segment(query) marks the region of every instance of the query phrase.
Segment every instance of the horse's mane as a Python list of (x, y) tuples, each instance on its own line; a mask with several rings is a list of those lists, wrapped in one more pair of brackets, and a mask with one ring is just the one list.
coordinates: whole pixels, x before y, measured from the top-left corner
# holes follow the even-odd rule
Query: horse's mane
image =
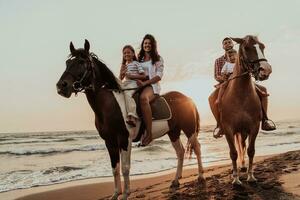
[(93, 54), (95, 53), (90, 53), (90, 55), (95, 64), (95, 79), (96, 83), (103, 82), (104, 86), (109, 89), (114, 90), (120, 91), (121, 89), (121, 87), (113, 73), (103, 62), (98, 59), (97, 55)]

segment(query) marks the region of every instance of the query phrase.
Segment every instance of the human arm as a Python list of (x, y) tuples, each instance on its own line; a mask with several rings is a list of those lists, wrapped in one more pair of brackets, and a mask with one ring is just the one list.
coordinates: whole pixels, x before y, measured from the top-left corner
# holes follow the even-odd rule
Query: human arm
[(160, 60), (156, 62), (153, 66), (153, 68), (148, 72), (151, 73), (152, 73), (152, 78), (148, 80), (144, 81), (140, 81), (138, 80), (137, 82), (138, 86), (142, 86), (140, 87), (147, 85), (154, 84), (158, 82), (162, 79), (163, 75), (164, 66), (164, 62), (161, 56), (160, 59)]
[(215, 60), (214, 69), (214, 77), (216, 81), (220, 82), (224, 81), (223, 80), (221, 72), (222, 66), (221, 68), (219, 59), (217, 59)]
[(154, 84), (161, 80), (162, 79), (158, 76), (153, 77), (152, 79), (144, 81), (137, 79), (139, 80), (136, 80), (138, 86), (141, 87), (152, 84)]
[(229, 77), (230, 76), (229, 67), (227, 63), (225, 62), (224, 66), (222, 68), (221, 73), (221, 77), (222, 81), (226, 81)]
[(146, 75), (143, 73), (139, 73), (141, 74), (126, 74), (126, 76), (128, 79), (132, 79), (135, 80), (136, 79), (141, 80), (145, 80), (146, 79)]
[(223, 80), (224, 81), (228, 80), (231, 75), (233, 72), (235, 65), (235, 63), (225, 62), (224, 66), (222, 68), (221, 73)]
[[(143, 68), (139, 62), (135, 61), (133, 62), (132, 62), (130, 66), (132, 66), (129, 68), (133, 69), (127, 71), (125, 75), (127, 79), (135, 80), (138, 79), (142, 80), (146, 79), (146, 76)], [(135, 72), (131, 73), (131, 71), (133, 70)]]
[(126, 74), (127, 68), (125, 64), (122, 64), (120, 70), (119, 79), (122, 80), (123, 80)]

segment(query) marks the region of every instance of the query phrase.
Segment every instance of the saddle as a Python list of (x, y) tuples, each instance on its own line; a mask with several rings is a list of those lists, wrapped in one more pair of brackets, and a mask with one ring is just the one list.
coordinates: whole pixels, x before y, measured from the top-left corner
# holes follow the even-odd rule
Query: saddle
[[(161, 120), (166, 121), (172, 118), (172, 115), (170, 107), (165, 98), (161, 96), (157, 96), (150, 104), (152, 113), (152, 119), (153, 121), (157, 121)], [(137, 136), (133, 141), (133, 142), (137, 142), (140, 141), (141, 138), (145, 131), (145, 124), (143, 120), (140, 103), (140, 91), (138, 91), (132, 95), (136, 103), (137, 107), (137, 113), (139, 117), (141, 120), (141, 124)]]
[[(170, 108), (167, 102), (164, 97), (160, 96), (157, 96), (150, 104), (152, 113), (152, 117), (153, 121), (160, 120), (167, 120), (171, 119), (172, 116)], [(142, 120), (142, 115), (140, 103), (140, 92), (139, 94), (138, 92), (134, 94), (133, 97), (136, 103), (137, 107), (137, 113), (140, 119), (141, 118)]]

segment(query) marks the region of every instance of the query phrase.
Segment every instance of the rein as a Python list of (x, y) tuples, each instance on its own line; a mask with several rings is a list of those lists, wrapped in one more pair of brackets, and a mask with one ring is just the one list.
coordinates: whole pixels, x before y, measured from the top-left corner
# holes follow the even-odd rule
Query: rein
[(237, 78), (239, 78), (247, 74), (249, 74), (249, 72), (247, 71), (243, 73), (233, 77), (228, 78), (226, 81), (227, 82), (228, 82)]

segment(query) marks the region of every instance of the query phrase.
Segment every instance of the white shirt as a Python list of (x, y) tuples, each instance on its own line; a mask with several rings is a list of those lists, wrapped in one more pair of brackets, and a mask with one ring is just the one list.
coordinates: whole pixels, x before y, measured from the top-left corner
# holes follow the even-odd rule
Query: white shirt
[(231, 63), (226, 61), (222, 68), (221, 73), (222, 74), (229, 74), (233, 73), (233, 68), (234, 70), (235, 63)]
[[(147, 62), (142, 62), (140, 63), (144, 71), (146, 76), (149, 76), (149, 79), (151, 79), (155, 77), (155, 76), (159, 76), (162, 79), (164, 67), (163, 60), (161, 56), (159, 61), (158, 61), (154, 64), (152, 64), (152, 60), (146, 61)], [(157, 83), (151, 84), (154, 92), (154, 94), (160, 94), (161, 89), (160, 84), (158, 81)]]

